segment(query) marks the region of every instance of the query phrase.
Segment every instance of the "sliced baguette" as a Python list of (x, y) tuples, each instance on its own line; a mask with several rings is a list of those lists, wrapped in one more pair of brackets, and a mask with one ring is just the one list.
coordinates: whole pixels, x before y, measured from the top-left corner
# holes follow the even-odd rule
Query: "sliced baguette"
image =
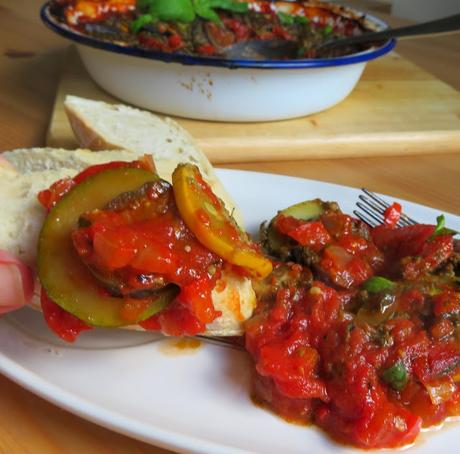
[(19, 149), (2, 153), (2, 156), (11, 166), (0, 166), (0, 185), (1, 205), (0, 228), (0, 248), (14, 254), (33, 268), (35, 264), (38, 235), (46, 213), (37, 200), (38, 193), (60, 179), (73, 176), (85, 168), (91, 165), (106, 163), (114, 160), (129, 161), (135, 160), (136, 156), (132, 153), (127, 151), (119, 151), (95, 153), (88, 150), (79, 150), (71, 151), (59, 149), (43, 148)]
[[(114, 160), (125, 161), (135, 160), (137, 156), (132, 152), (124, 150), (104, 151), (96, 153), (82, 149), (73, 151), (47, 148), (36, 148), (32, 149), (19, 149), (3, 153), (0, 163), (0, 249), (10, 252), (35, 269), (38, 238), (46, 213), (37, 200), (37, 194), (59, 179), (71, 177), (88, 166), (109, 162)], [(249, 279), (225, 272), (211, 294), (216, 309), (223, 314), (207, 327), (206, 335), (223, 336), (231, 336), (243, 334), (242, 322), (251, 316), (256, 304), (255, 294)], [(35, 309), (40, 310), (38, 292), (30, 305)], [(167, 171), (164, 166), (158, 170), (161, 176), (165, 177)], [(140, 326), (135, 325), (125, 328), (143, 330)]]
[(211, 185), (215, 193), (224, 201), (227, 208), (241, 226), (243, 225), (242, 217), (234, 202), (217, 177), (211, 164), (204, 153), (200, 150), (189, 133), (174, 121), (168, 118), (163, 119), (151, 113), (123, 105), (115, 105), (73, 96), (67, 96), (64, 102), (65, 110), (74, 133), (81, 147), (88, 148), (95, 151), (102, 150), (128, 150), (138, 155), (152, 154), (159, 172), (163, 172), (162, 178), (169, 180), (173, 170), (181, 162), (187, 162), (196, 164), (205, 178)]
[(72, 175), (90, 166), (105, 163), (112, 161), (133, 161), (139, 158), (137, 155), (131, 152), (123, 150), (104, 151), (96, 153), (86, 149), (69, 150), (53, 148), (31, 148), (29, 149), (18, 149), (2, 153), (2, 155), (20, 174), (27, 174), (31, 172), (39, 172), (47, 170), (51, 170), (58, 171), (62, 169), (70, 169), (74, 171)]
[(25, 174), (21, 174), (0, 168), (0, 183), (1, 205), (0, 228), (0, 249), (12, 253), (30, 266), (35, 268), (38, 236), (46, 214), (44, 209), (37, 201), (38, 192), (46, 188), (59, 179), (75, 175), (75, 170), (65, 168), (58, 170), (46, 170)]

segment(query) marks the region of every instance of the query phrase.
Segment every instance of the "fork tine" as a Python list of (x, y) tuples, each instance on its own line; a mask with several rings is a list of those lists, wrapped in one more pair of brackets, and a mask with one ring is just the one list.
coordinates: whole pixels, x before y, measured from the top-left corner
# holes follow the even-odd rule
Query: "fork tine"
[(400, 221), (398, 223), (406, 226), (415, 225), (418, 223), (403, 213), (401, 213)]
[(362, 210), (367, 217), (373, 220), (373, 225), (378, 225), (383, 223), (383, 215), (377, 211), (376, 212), (372, 206), (368, 206), (362, 203), (358, 202), (357, 201), (356, 205), (358, 208)]
[(415, 225), (419, 223), (417, 222), (405, 214), (403, 213), (401, 213), (401, 222), (405, 222), (408, 225)]
[(359, 199), (367, 205), (376, 212), (383, 216), (385, 212), (386, 207), (382, 207), (379, 203), (378, 205), (372, 200), (363, 195), (359, 195)]
[[(354, 214), (363, 221), (373, 227), (383, 223), (385, 210), (390, 206), (390, 204), (372, 192), (362, 187), (362, 191), (365, 195), (361, 194), (358, 196), (359, 200), (355, 205), (366, 214), (361, 213), (359, 210), (355, 210)], [(398, 225), (400, 227), (412, 225), (416, 225), (418, 223), (402, 212)]]
[[(375, 202), (382, 207), (383, 207), (384, 210), (390, 206), (387, 202), (380, 198), (374, 193), (370, 191), (365, 188), (360, 189)], [(361, 199), (364, 196), (360, 196)]]
[(196, 335), (195, 338), (204, 342), (207, 343), (221, 346), (237, 350), (244, 350), (244, 346), (242, 344), (235, 341), (235, 337), (231, 337), (229, 338), (216, 336), (216, 337), (204, 335)]
[(380, 222), (376, 223), (374, 220), (374, 219), (369, 218), (363, 213), (357, 210), (354, 210), (353, 212), (355, 216), (365, 223), (371, 227), (375, 227), (380, 224)]
[[(378, 196), (374, 193), (370, 191), (365, 188), (362, 188), (362, 191), (366, 194), (382, 207), (389, 208), (390, 204)], [(404, 213), (401, 213), (401, 217), (399, 222), (398, 223), (398, 224), (403, 225), (415, 225), (418, 223)]]

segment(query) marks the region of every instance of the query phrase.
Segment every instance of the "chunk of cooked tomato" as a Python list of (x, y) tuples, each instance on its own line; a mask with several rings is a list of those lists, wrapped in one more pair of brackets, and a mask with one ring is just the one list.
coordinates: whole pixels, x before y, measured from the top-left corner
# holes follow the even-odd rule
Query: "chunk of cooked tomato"
[(278, 215), (275, 222), (275, 227), (279, 232), (289, 236), (295, 240), (301, 245), (309, 248), (316, 252), (321, 251), (325, 245), (331, 242), (331, 237), (321, 221), (305, 221), (289, 216)]
[(88, 325), (73, 315), (63, 309), (51, 300), (42, 288), (40, 302), (44, 317), (51, 330), (64, 340), (68, 342), (74, 342), (80, 333), (83, 331), (92, 329), (92, 327)]

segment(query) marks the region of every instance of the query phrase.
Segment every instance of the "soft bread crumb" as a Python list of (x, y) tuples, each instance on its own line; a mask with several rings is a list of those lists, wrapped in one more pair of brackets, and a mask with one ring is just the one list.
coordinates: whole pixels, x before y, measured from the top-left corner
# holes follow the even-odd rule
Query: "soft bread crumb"
[(88, 150), (80, 150), (70, 151), (61, 149), (41, 148), (19, 149), (2, 153), (2, 157), (14, 167), (15, 171), (0, 165), (0, 193), (2, 197), (0, 223), (0, 248), (14, 254), (31, 266), (35, 267), (38, 236), (46, 214), (45, 210), (39, 203), (37, 199), (38, 193), (60, 179), (74, 176), (88, 166), (105, 163), (116, 160), (123, 161), (134, 161), (137, 157), (134, 153), (122, 150), (94, 153)]
[(11, 151), (4, 152), (2, 155), (22, 174), (32, 172), (48, 170), (73, 169), (76, 173), (90, 166), (105, 163), (112, 161), (134, 161), (139, 157), (131, 152), (122, 150), (106, 151), (95, 153), (89, 150), (80, 149), (70, 151), (70, 150), (50, 148), (32, 148), (30, 149), (18, 149)]
[(212, 292), (212, 298), (214, 307), (217, 311), (221, 311), (222, 315), (210, 324), (207, 325), (206, 334), (216, 336), (238, 336), (244, 334), (242, 322), (250, 318), (256, 305), (256, 296), (250, 279), (230, 273), (224, 271), (221, 277)]
[(13, 172), (6, 171), (0, 168), (0, 193), (2, 197), (0, 223), (0, 249), (12, 253), (29, 265), (35, 267), (38, 236), (46, 214), (45, 210), (39, 203), (37, 199), (37, 193), (48, 187), (60, 178), (72, 176), (75, 172), (71, 169), (48, 170), (19, 175)]

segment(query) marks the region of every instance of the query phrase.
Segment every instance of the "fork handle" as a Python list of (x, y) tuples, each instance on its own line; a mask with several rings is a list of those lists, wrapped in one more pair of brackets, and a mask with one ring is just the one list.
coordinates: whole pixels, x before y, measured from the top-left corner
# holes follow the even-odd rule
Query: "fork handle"
[(321, 50), (335, 47), (339, 47), (374, 41), (384, 40), (392, 38), (403, 38), (416, 37), (435, 34), (456, 32), (460, 31), (460, 14), (456, 14), (445, 18), (413, 25), (397, 28), (391, 28), (377, 32), (366, 33), (362, 35), (354, 37), (334, 40), (329, 41), (320, 46)]

